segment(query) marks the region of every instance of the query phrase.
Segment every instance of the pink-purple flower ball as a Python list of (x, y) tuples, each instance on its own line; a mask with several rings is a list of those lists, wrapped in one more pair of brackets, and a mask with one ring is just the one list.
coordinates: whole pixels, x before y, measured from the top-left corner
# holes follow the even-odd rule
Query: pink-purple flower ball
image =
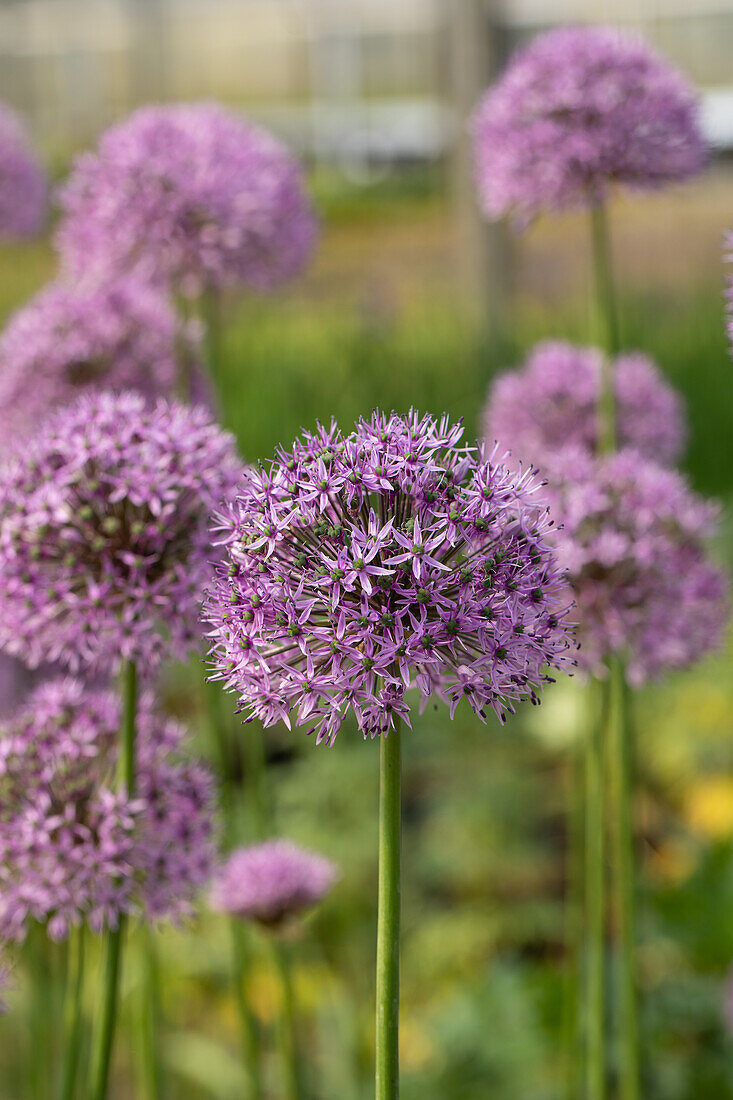
[(14, 715), (1, 724), (0, 751), (0, 935), (10, 940), (22, 940), (31, 920), (43, 923), (52, 939), (65, 939), (71, 928), (85, 921), (95, 931), (116, 926), (121, 913), (142, 912), (149, 918), (177, 918), (189, 912), (195, 898), (212, 873), (214, 855), (213, 826), (214, 787), (209, 772), (180, 754), (186, 732), (179, 725), (157, 715), (147, 694), (140, 699), (137, 716), (137, 785), (134, 797), (113, 789), (119, 744), (120, 706), (113, 693), (89, 688), (70, 678), (43, 683)]
[(512, 214), (521, 225), (541, 212), (594, 204), (604, 199), (615, 184), (648, 190), (692, 177), (703, 169), (707, 152), (699, 125), (697, 96), (686, 79), (636, 35), (603, 26), (555, 29), (537, 37), (514, 57), (498, 82), (488, 91), (478, 107), (474, 121), (476, 169), (480, 200), (487, 217), (496, 218)]
[(46, 175), (29, 143), (20, 120), (16, 114), (4, 104), (0, 104), (0, 238), (22, 238), (33, 237), (41, 231), (47, 216), (48, 200), (48, 183)]
[(97, 152), (79, 156), (61, 197), (64, 214), (57, 240), (66, 268), (75, 274), (134, 271), (192, 298), (211, 288), (244, 284), (258, 291), (270, 291), (299, 273), (313, 251), (317, 226), (297, 160), (271, 135), (212, 102), (144, 107), (102, 135)]
[(629, 449), (598, 459), (581, 450), (568, 449), (545, 459), (550, 505), (558, 525), (554, 539), (560, 563), (566, 569), (575, 599), (580, 646), (578, 665), (593, 674), (602, 674), (604, 661), (615, 654), (626, 660), (629, 682), (635, 686), (671, 671), (686, 668), (721, 644), (728, 612), (727, 585), (723, 571), (712, 561), (705, 541), (716, 533), (717, 507), (693, 493), (680, 473), (659, 466)]
[(236, 850), (226, 859), (213, 880), (210, 900), (213, 909), (268, 926), (277, 926), (289, 917), (296, 915), (316, 904), (330, 891), (338, 875), (337, 868), (330, 860), (286, 840), (272, 840)]
[[(487, 441), (499, 441), (502, 446), (510, 448), (515, 459), (542, 466), (543, 456), (571, 445), (595, 454), (599, 439), (598, 403), (604, 354), (596, 348), (579, 347), (565, 342), (551, 341), (535, 346), (521, 369), (501, 374), (491, 385), (483, 417), (484, 435)], [(612, 362), (615, 397), (616, 434), (619, 448), (629, 447), (664, 465), (672, 465), (683, 451), (687, 433), (682, 401), (651, 360), (641, 353), (626, 353)]]
[(183, 330), (168, 300), (148, 285), (128, 276), (103, 284), (53, 284), (13, 315), (0, 339), (0, 417), (4, 426), (2, 449), (36, 432), (43, 417), (78, 398), (84, 392), (136, 389), (150, 399), (172, 395), (184, 374), (200, 373), (194, 343)]
[(410, 722), (405, 690), (416, 686), (424, 703), (433, 693), (450, 705), (451, 718), (463, 698), (484, 721), (489, 708), (502, 720), (523, 697), (535, 702), (550, 668), (569, 668), (574, 655), (564, 612), (557, 601), (562, 579), (547, 541), (552, 522), (539, 503), (540, 483), (529, 474), (509, 473), (496, 453), (462, 445), (463, 426), (412, 412), (408, 416), (375, 414), (344, 435), (335, 423), (304, 435), (290, 450), (280, 450), (269, 468), (247, 471), (235, 500), (219, 514), (219, 534), (227, 553), (204, 607), (211, 638), (214, 676), (238, 695), (245, 717), (307, 725), (320, 741), (332, 742), (350, 710), (364, 735), (387, 734), (399, 716)]
[(232, 437), (221, 431), (204, 409), (160, 400), (151, 406), (139, 393), (99, 394), (82, 398), (46, 423), (36, 439), (0, 467), (0, 647), (30, 666), (57, 661), (74, 670), (84, 666), (108, 672), (129, 658), (150, 671), (160, 659), (183, 657), (199, 644), (198, 608), (211, 572), (212, 549), (208, 532), (209, 515), (234, 489), (241, 468)]

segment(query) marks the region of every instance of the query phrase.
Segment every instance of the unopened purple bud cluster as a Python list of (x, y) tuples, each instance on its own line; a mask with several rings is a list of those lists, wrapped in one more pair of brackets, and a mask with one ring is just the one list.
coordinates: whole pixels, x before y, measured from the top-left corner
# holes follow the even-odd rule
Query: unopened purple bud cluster
[(121, 913), (141, 911), (151, 918), (181, 916), (188, 911), (198, 891), (211, 875), (214, 853), (212, 823), (214, 793), (212, 779), (202, 767), (179, 756), (185, 733), (178, 725), (157, 715), (147, 694), (141, 698), (137, 718), (137, 785), (133, 797), (115, 788), (120, 707), (112, 693), (87, 688), (77, 680), (51, 680), (35, 690), (21, 709), (3, 723), (0, 752), (0, 936), (22, 940), (31, 919), (45, 924), (52, 939), (64, 939), (71, 928), (85, 921), (96, 931), (117, 924)]
[(546, 540), (552, 523), (540, 502), (541, 483), (530, 473), (510, 474), (495, 454), (461, 445), (462, 426), (412, 412), (407, 416), (375, 414), (344, 436), (335, 423), (306, 434), (289, 450), (280, 450), (270, 468), (247, 472), (236, 499), (219, 517), (219, 536), (227, 552), (204, 608), (210, 627), (214, 675), (239, 696), (244, 713), (269, 725), (279, 720), (308, 725), (320, 741), (332, 742), (350, 709), (365, 736), (388, 732), (399, 715), (409, 721), (405, 690), (416, 687), (424, 701), (434, 694), (449, 704), (451, 716), (463, 698), (483, 720), (489, 707), (503, 720), (520, 698), (536, 699), (549, 667), (567, 668), (574, 660), (564, 608), (560, 601), (561, 576)]

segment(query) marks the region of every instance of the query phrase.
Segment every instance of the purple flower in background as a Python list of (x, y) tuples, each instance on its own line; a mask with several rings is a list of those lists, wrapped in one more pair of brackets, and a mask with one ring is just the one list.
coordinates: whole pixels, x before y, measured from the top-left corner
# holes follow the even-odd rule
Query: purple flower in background
[(186, 733), (180, 726), (155, 714), (150, 696), (141, 697), (137, 722), (137, 790), (134, 799), (113, 790), (121, 709), (113, 693), (88, 688), (73, 679), (48, 681), (36, 689), (25, 705), (0, 726), (0, 934), (11, 940), (23, 939), (29, 920), (42, 921), (53, 939), (64, 939), (72, 927), (86, 920), (95, 931), (117, 924), (121, 912), (143, 911), (150, 918), (176, 918), (188, 912), (200, 888), (210, 879), (213, 865), (213, 781), (201, 766), (181, 758), (180, 750)]
[(39, 421), (55, 408), (69, 404), (85, 391), (135, 389), (150, 399), (171, 395), (182, 375), (200, 372), (193, 343), (183, 331), (169, 302), (158, 292), (130, 276), (102, 285), (53, 285), (41, 292), (33, 301), (13, 315), (0, 339), (0, 415), (4, 429), (3, 447), (38, 430)]
[(210, 511), (232, 492), (241, 468), (232, 438), (216, 425), (205, 410), (164, 401), (149, 405), (140, 394), (100, 394), (80, 399), (45, 424), (37, 439), (0, 467), (0, 647), (31, 665), (57, 661), (74, 670), (84, 665), (109, 672), (128, 658), (149, 669), (163, 657), (182, 657), (199, 643), (198, 605), (211, 574), (212, 551), (207, 527)]
[(46, 176), (29, 144), (20, 120), (16, 114), (4, 104), (0, 104), (0, 238), (24, 238), (34, 236), (40, 232), (46, 219), (48, 204), (48, 185)]
[[(542, 466), (544, 454), (552, 454), (567, 446), (574, 446), (595, 454), (598, 446), (598, 404), (603, 356), (601, 350), (552, 341), (539, 344), (531, 352), (523, 368), (501, 374), (492, 384), (483, 417), (484, 434), (487, 441), (499, 440), (502, 446), (509, 447), (515, 457)], [(619, 356), (613, 363), (618, 443), (620, 448), (629, 447), (664, 465), (672, 464), (681, 455), (686, 437), (686, 425), (682, 401), (650, 359), (638, 352)]]
[(102, 135), (97, 152), (79, 157), (61, 197), (65, 214), (57, 239), (66, 266), (73, 274), (136, 270), (147, 279), (159, 281), (190, 297), (209, 288), (245, 284), (259, 291), (269, 291), (300, 272), (313, 250), (316, 233), (315, 217), (296, 160), (271, 135), (213, 103), (145, 107)]
[(548, 680), (547, 665), (562, 668), (572, 665), (571, 642), (559, 599), (561, 578), (546, 539), (552, 523), (538, 502), (539, 483), (528, 474), (510, 474), (495, 454), (460, 445), (463, 427), (412, 412), (407, 416), (374, 414), (370, 421), (360, 420), (351, 434), (343, 436), (334, 422), (279, 453), (268, 470), (248, 471), (236, 498), (217, 520), (227, 553), (206, 603), (216, 678), (237, 694), (247, 718), (259, 718), (267, 725), (291, 719), (318, 731), (317, 741), (333, 741), (350, 708), (365, 736), (388, 732), (398, 715), (410, 721), (404, 691), (415, 685), (424, 701), (434, 693), (450, 705), (451, 717), (463, 697), (482, 719), (488, 706), (502, 719), (522, 697), (536, 701), (539, 686)]
[(542, 212), (601, 202), (614, 183), (647, 190), (690, 178), (702, 170), (707, 154), (697, 117), (697, 99), (688, 81), (635, 35), (604, 27), (559, 28), (539, 36), (513, 58), (502, 77), (480, 102), (474, 121), (477, 181), (483, 210), (491, 219), (513, 214), (521, 224)]
[(548, 497), (558, 525), (555, 537), (560, 563), (565, 568), (576, 600), (580, 642), (579, 665), (591, 673), (600, 674), (604, 660), (615, 653), (626, 658), (629, 682), (636, 685), (675, 669), (685, 668), (721, 643), (727, 612), (727, 587), (724, 572), (710, 560), (704, 540), (715, 533), (717, 508), (692, 492), (681, 474), (661, 467), (629, 449), (598, 460), (580, 450), (567, 450), (547, 459)]
[(297, 914), (319, 902), (331, 889), (338, 875), (337, 868), (332, 862), (287, 840), (271, 840), (263, 843), (238, 849), (228, 857), (215, 876), (211, 893), (211, 904), (214, 909), (269, 926), (276, 926), (288, 917)]

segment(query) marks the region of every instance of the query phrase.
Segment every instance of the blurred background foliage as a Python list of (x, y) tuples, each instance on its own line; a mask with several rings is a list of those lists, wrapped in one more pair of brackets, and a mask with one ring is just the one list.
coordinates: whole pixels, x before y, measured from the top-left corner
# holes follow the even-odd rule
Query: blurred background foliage
[[(483, 725), (461, 710), (452, 724), (441, 709), (416, 716), (406, 741), (404, 933), (402, 1050), (405, 1100), (558, 1100), (568, 1087), (567, 885), (572, 858), (571, 828), (573, 748), (583, 731), (583, 686), (566, 680), (548, 690), (542, 708), (522, 712), (504, 728)], [(475, 434), (488, 383), (497, 370), (517, 364), (535, 340), (552, 336), (590, 340), (583, 218), (538, 225), (517, 241), (513, 262), (514, 297), (500, 328), (487, 329), (481, 310), (463, 300), (454, 280), (452, 216), (440, 172), (411, 170), (365, 186), (322, 173), (313, 180), (324, 231), (317, 259), (305, 280), (277, 299), (225, 300), (224, 352), (219, 383), (222, 420), (235, 432), (247, 460), (266, 460), (276, 444), (333, 415), (346, 424), (374, 407), (429, 410), (464, 417), (468, 437)], [(733, 951), (733, 688), (730, 652), (637, 695), (635, 706), (642, 791), (636, 813), (643, 867), (640, 956), (644, 998), (644, 1100), (733, 1100), (733, 1040), (726, 1016)], [(334, 748), (318, 748), (302, 733), (276, 728), (267, 737), (279, 831), (326, 853), (342, 867), (341, 883), (295, 939), (296, 985), (312, 1100), (364, 1100), (371, 1095), (372, 1019), (377, 863), (377, 748), (345, 728)], [(719, 553), (731, 560), (730, 506), (733, 495), (733, 375), (724, 332), (720, 239), (730, 213), (730, 177), (723, 166), (705, 180), (661, 199), (627, 200), (614, 211), (614, 238), (622, 283), (624, 344), (652, 354), (686, 398), (692, 430), (686, 465), (697, 489), (721, 498), (724, 519)], [(163, 983), (164, 1060), (168, 1099), (229, 1100), (241, 1093), (235, 1003), (228, 985), (228, 931), (224, 921), (202, 909), (201, 918), (182, 929), (162, 929), (158, 937)], [(49, 242), (1, 251), (0, 314), (6, 315), (56, 273)], [(20, 1064), (43, 1057), (23, 1031), (26, 953), (18, 959), (13, 1012), (0, 1023), (0, 1098), (17, 1100)], [(250, 997), (271, 1049), (278, 994), (264, 940), (253, 935)], [(166, 683), (168, 705), (191, 723), (201, 753), (210, 752), (193, 669), (177, 669)], [(118, 1046), (120, 1097), (140, 1096), (132, 1054), (140, 1040), (140, 1021), (125, 1015), (123, 1040)], [(233, 721), (235, 772), (245, 774), (247, 730)], [(51, 998), (61, 962), (53, 949), (44, 961)], [(278, 1097), (276, 1061), (271, 1053), (265, 1066), (272, 1100)], [(252, 835), (249, 808), (241, 797), (241, 836)], [(125, 988), (142, 980), (133, 949)]]

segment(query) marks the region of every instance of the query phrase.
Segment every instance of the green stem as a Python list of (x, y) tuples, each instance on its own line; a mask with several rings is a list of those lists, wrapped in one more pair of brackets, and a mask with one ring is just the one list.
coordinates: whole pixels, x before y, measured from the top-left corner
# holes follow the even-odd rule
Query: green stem
[(220, 400), (223, 401), (222, 384), (222, 310), (221, 295), (217, 288), (209, 288), (203, 292), (200, 300), (202, 317), (205, 325), (205, 344), (206, 356), (210, 373)]
[(635, 877), (631, 730), (628, 720), (628, 701), (623, 664), (615, 658), (611, 664), (609, 729), (614, 805), (613, 830), (613, 849), (615, 909), (618, 955), (619, 1046), (619, 1100), (640, 1100), (637, 988), (635, 960)]
[(299, 1100), (303, 1096), (296, 1034), (294, 997), (290, 961), (284, 944), (275, 937), (272, 942), (273, 955), (280, 980), (282, 1001), (281, 1017), (279, 1023), (279, 1036), (282, 1068), (283, 1096), (284, 1100)]
[(613, 359), (620, 352), (620, 334), (616, 296), (612, 271), (608, 219), (605, 204), (598, 202), (591, 205), (591, 228), (593, 279), (597, 325), (599, 329), (600, 341), (606, 353), (602, 366), (600, 391), (598, 400), (599, 430), (599, 448), (602, 453), (613, 451), (616, 445), (616, 423), (615, 394), (613, 382)]
[(247, 932), (239, 919), (233, 918), (230, 923), (232, 946), (233, 974), (239, 1019), (243, 1063), (249, 1075), (249, 1100), (262, 1100), (262, 1083), (259, 1028), (257, 1020), (250, 1006), (246, 988), (246, 976), (249, 969), (249, 963), (246, 939)]
[(584, 788), (584, 741), (581, 737), (572, 748), (572, 757), (569, 770), (567, 864), (567, 891), (565, 919), (566, 946), (563, 1015), (563, 1030), (566, 1070), (566, 1100), (575, 1100), (579, 1097), (581, 1084), (580, 984), (583, 935), (584, 931), (583, 911), (584, 819), (585, 811)]
[[(101, 1012), (92, 1055), (92, 1067), (90, 1100), (106, 1100), (117, 1014), (122, 951), (126, 927), (125, 916), (121, 914), (116, 928), (107, 932), (105, 948), (104, 986)], [(122, 724), (120, 744), (119, 773), (120, 785), (131, 797), (135, 790), (135, 727), (137, 696), (137, 672), (135, 664), (128, 660), (122, 670)]]
[(398, 1048), (399, 1012), (400, 883), (401, 837), (401, 724), (398, 718), (394, 729), (380, 739), (379, 858), (377, 954), (376, 977), (376, 1100), (395, 1100), (399, 1095), (399, 1053)]
[(587, 941), (586, 1013), (587, 1027), (586, 1052), (586, 1100), (604, 1100), (606, 1092), (605, 1024), (605, 956), (604, 885), (604, 794), (603, 743), (604, 713), (594, 713), (590, 724), (586, 757), (586, 839), (585, 858)]
[(154, 931), (149, 925), (145, 924), (141, 931), (145, 942), (142, 946), (143, 988), (140, 1018), (141, 1029), (140, 1044), (140, 1094), (143, 1100), (159, 1100), (162, 1094), (162, 1071), (156, 1039), (159, 1030), (161, 1014), (160, 999), (159, 970)]
[(74, 1100), (83, 1034), (83, 1001), (85, 962), (85, 928), (82, 924), (71, 937), (70, 947), (69, 970), (65, 1010), (65, 1039), (61, 1079), (60, 1100)]

